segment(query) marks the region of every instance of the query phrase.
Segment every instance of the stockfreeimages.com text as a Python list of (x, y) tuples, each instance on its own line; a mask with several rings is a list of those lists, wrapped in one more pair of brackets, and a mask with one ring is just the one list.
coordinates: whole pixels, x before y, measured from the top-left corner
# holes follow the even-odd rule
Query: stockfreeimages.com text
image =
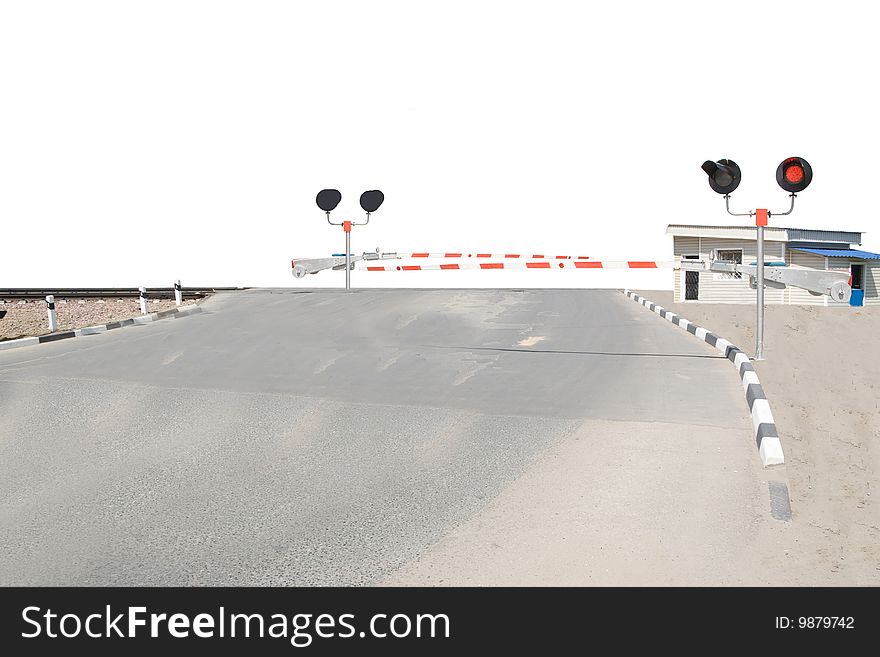
[(115, 637), (123, 638), (158, 637), (186, 638), (192, 636), (209, 639), (231, 637), (288, 639), (293, 647), (307, 647), (317, 638), (351, 638), (355, 637), (398, 638), (450, 638), (450, 618), (444, 614), (374, 614), (360, 631), (353, 614), (260, 614), (230, 613), (222, 606), (214, 613), (200, 613), (192, 616), (182, 613), (148, 613), (146, 607), (128, 607), (122, 612), (114, 612), (108, 604), (104, 610), (83, 617), (73, 613), (60, 614), (48, 609), (32, 606), (22, 609), (22, 618), (26, 628), (20, 635), (24, 638), (72, 638), (83, 636), (97, 639)]

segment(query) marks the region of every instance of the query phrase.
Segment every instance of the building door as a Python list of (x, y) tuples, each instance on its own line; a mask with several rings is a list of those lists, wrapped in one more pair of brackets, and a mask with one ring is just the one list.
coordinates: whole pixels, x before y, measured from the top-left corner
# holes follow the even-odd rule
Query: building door
[(852, 293), (850, 301), (850, 305), (859, 307), (864, 305), (864, 264), (851, 264), (851, 281)]
[[(698, 300), (699, 296), (699, 272), (693, 271), (685, 271), (684, 292), (684, 300)], [(692, 260), (700, 259), (698, 255), (682, 255), (683, 259)]]

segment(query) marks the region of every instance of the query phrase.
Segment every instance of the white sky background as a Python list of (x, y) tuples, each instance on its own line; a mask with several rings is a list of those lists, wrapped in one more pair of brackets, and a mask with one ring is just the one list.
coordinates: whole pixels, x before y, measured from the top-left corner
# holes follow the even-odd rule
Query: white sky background
[[(328, 272), (297, 281), (290, 274), (290, 259), (343, 251), (343, 232), (328, 226), (313, 197), (323, 187), (336, 187), (344, 197), (333, 218), (363, 220), (357, 199), (364, 189), (382, 188), (387, 199), (368, 225), (353, 232), (352, 250), (532, 252), (613, 259), (671, 259), (670, 222), (723, 224), (750, 221), (729, 217), (699, 167), (705, 159), (733, 158), (743, 169), (743, 182), (732, 198), (735, 209), (786, 209), (788, 196), (775, 184), (775, 168), (785, 156), (803, 155), (814, 167), (814, 182), (798, 199), (794, 214), (771, 224), (867, 231), (864, 248), (880, 251), (880, 229), (872, 177), (855, 178), (878, 153), (876, 10), (867, 2), (449, 2), (121, 2), (0, 2), (0, 287), (169, 285), (177, 277), (186, 285), (339, 286), (344, 272)], [(670, 288), (672, 272), (608, 271), (530, 272), (353, 273), (355, 286), (621, 286)]]

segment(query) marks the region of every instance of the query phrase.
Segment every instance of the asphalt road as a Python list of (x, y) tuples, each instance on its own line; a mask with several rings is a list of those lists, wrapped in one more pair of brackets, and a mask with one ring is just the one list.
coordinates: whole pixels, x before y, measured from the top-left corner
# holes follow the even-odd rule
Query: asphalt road
[[(594, 454), (592, 478), (611, 471), (625, 494), (643, 498), (645, 513), (673, 502), (723, 520), (726, 539), (744, 549), (760, 517), (759, 473), (749, 418), (735, 371), (717, 352), (612, 290), (365, 290), (347, 294), (335, 291), (254, 290), (219, 294), (206, 301), (199, 315), (0, 353), (0, 584), (55, 585), (344, 585), (377, 583), (413, 564), (454, 529), (472, 520), (550, 453), (576, 439)], [(585, 501), (621, 542), (628, 522), (657, 538), (683, 528), (650, 518), (620, 518), (613, 505), (602, 505), (612, 495)], [(615, 444), (625, 446), (630, 436), (641, 443), (639, 458), (621, 459)], [(640, 489), (640, 471), (646, 459), (652, 467), (652, 487)], [(592, 426), (628, 427), (626, 431), (590, 430)], [(562, 488), (578, 489), (574, 479)]]

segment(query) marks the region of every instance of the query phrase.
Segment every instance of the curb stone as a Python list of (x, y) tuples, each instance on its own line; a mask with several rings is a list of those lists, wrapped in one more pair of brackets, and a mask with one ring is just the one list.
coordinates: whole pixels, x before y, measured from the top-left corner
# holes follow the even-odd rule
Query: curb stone
[(28, 337), (5, 341), (0, 341), (0, 350), (11, 349), (19, 347), (23, 347), (70, 338), (92, 335), (127, 326), (144, 324), (169, 318), (176, 318), (203, 312), (201, 307), (193, 305), (159, 312), (128, 319), (67, 331), (53, 333), (41, 336)]
[(766, 395), (748, 356), (732, 343), (676, 314), (626, 289), (622, 292), (628, 297), (712, 346), (734, 364), (738, 371), (742, 383), (744, 395), (749, 408), (755, 434), (755, 438), (764, 467), (784, 464), (784, 455), (775, 422)]

